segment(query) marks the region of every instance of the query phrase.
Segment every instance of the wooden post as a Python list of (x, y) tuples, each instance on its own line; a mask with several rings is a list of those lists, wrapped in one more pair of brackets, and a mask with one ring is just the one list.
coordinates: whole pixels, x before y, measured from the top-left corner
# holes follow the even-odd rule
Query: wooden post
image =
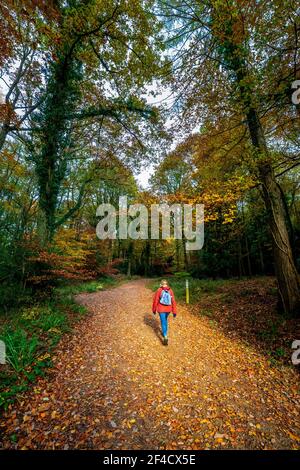
[(189, 281), (190, 280), (186, 279), (186, 304), (189, 304)]

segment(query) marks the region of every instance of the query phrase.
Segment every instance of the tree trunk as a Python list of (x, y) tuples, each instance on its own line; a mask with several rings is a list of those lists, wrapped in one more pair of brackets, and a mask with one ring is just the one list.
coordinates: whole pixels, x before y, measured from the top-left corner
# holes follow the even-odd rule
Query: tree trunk
[(129, 257), (128, 261), (127, 272), (127, 277), (131, 277), (131, 260)]
[(113, 261), (114, 249), (114, 241), (112, 238), (109, 242), (108, 253), (108, 257), (107, 261), (109, 265), (111, 265)]
[(247, 260), (248, 274), (250, 278), (252, 275), (252, 270), (250, 254), (249, 247), (248, 238), (249, 237), (245, 236), (245, 242), (246, 254)]
[[(217, 5), (213, 12), (216, 16), (215, 27), (217, 32), (214, 33), (220, 45), (224, 62), (235, 75), (236, 83), (240, 93), (240, 100), (243, 107), (250, 135), (258, 175), (263, 191), (263, 197), (267, 212), (269, 229), (271, 233), (274, 257), (275, 270), (278, 283), (278, 288), (282, 306), (285, 312), (296, 316), (300, 316), (300, 287), (299, 278), (293, 258), (285, 217), (285, 211), (282, 199), (269, 156), (264, 133), (256, 107), (253, 101), (255, 90), (252, 86), (253, 80), (248, 70), (249, 63), (243, 41), (243, 34), (237, 41), (236, 28), (240, 28), (239, 20), (233, 15), (233, 11), (228, 6), (219, 11), (220, 5)], [(220, 30), (219, 16), (225, 19)]]
[(184, 270), (187, 271), (188, 271), (189, 267), (189, 261), (187, 252), (186, 247), (186, 240), (184, 236), (182, 242), (183, 247), (184, 259)]
[(300, 316), (300, 286), (299, 277), (294, 261), (285, 219), (285, 210), (280, 192), (271, 163), (268, 160), (268, 155), (267, 148), (263, 131), (256, 109), (250, 108), (247, 114), (247, 121), (253, 146), (255, 150), (258, 163), (257, 165), (259, 174), (260, 181), (262, 185), (264, 202), (266, 207), (269, 226), (271, 232), (274, 257), (275, 272), (277, 277), (280, 299), (284, 312), (296, 316)]
[(134, 249), (132, 241), (131, 243), (130, 241), (127, 253), (128, 262), (127, 269), (127, 276), (130, 277), (131, 277), (132, 271), (132, 267), (133, 253)]
[[(235, 73), (240, 92), (241, 100), (243, 104), (257, 168), (259, 180), (262, 185), (263, 197), (267, 213), (268, 223), (272, 238), (275, 271), (278, 283), (278, 288), (281, 304), (285, 313), (295, 316), (300, 316), (300, 287), (299, 276), (294, 261), (288, 232), (285, 217), (285, 210), (280, 191), (269, 156), (263, 128), (257, 111), (252, 102), (252, 97), (254, 93), (250, 86), (251, 80), (246, 67), (241, 58), (239, 58), (231, 60), (231, 66)], [(239, 54), (234, 44), (231, 52), (232, 56), (235, 53)]]
[(2, 150), (2, 146), (3, 147), (6, 140), (7, 136), (9, 132), (9, 125), (6, 123), (4, 123), (1, 128), (0, 135), (0, 151)]
[(280, 184), (277, 181), (278, 188), (279, 188), (282, 199), (283, 205), (285, 212), (287, 227), (290, 239), (290, 241), (294, 262), (295, 260), (295, 234), (292, 222), (290, 215), (289, 209), (285, 195), (283, 190)]
[(177, 238), (175, 241), (176, 253), (176, 270), (179, 271), (180, 271), (180, 242)]
[(240, 278), (244, 275), (243, 258), (242, 253), (242, 249), (241, 240), (239, 237), (238, 244), (238, 260), (239, 278)]
[[(245, 255), (247, 259), (248, 274), (250, 278), (252, 275), (252, 271), (250, 255), (249, 249), (249, 245), (248, 240), (247, 233), (245, 233), (245, 243), (246, 253)], [(242, 214), (243, 226), (246, 227), (244, 209), (244, 205), (242, 205)]]
[(276, 182), (273, 170), (271, 165), (266, 165), (260, 169), (260, 174), (263, 187), (263, 193), (268, 215), (269, 225), (271, 231), (274, 256), (275, 273), (277, 277), (279, 294), (282, 305), (285, 312), (296, 316), (300, 316), (300, 288), (299, 277), (294, 263), (293, 256), (285, 220), (285, 215), (280, 192)]
[(265, 266), (264, 261), (263, 252), (260, 240), (258, 240), (258, 245), (259, 255), (261, 271), (262, 274), (265, 274)]

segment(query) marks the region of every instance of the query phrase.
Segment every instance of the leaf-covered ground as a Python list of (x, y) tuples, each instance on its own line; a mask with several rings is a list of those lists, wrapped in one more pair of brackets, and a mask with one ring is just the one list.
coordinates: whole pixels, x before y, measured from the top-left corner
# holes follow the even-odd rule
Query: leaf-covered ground
[(170, 319), (170, 341), (168, 347), (161, 345), (158, 319), (151, 314), (152, 292), (146, 288), (144, 280), (137, 280), (107, 291), (79, 295), (78, 300), (89, 308), (92, 314), (76, 326), (74, 334), (65, 336), (59, 347), (50, 376), (40, 379), (33, 389), (5, 412), (1, 421), (1, 448), (34, 449), (198, 449), (225, 448), (272, 449), (284, 448), (295, 449), (300, 447), (299, 375), (296, 370), (286, 367), (271, 367), (266, 357), (243, 341), (210, 324), (207, 318), (191, 314), (185, 307), (181, 306), (176, 320)]
[(291, 365), (291, 346), (294, 340), (300, 338), (300, 318), (289, 318), (283, 314), (278, 313), (277, 304), (277, 287), (276, 278), (269, 276), (247, 279), (214, 281), (210, 282), (194, 280), (196, 286), (192, 295), (190, 310), (197, 315), (205, 316), (210, 324), (223, 331), (226, 336), (241, 340), (244, 343), (250, 345), (268, 358), (272, 364)]

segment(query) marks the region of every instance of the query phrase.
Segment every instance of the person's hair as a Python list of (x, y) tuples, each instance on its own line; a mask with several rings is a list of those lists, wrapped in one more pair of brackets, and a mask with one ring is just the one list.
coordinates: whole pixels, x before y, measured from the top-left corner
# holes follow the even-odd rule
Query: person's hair
[(160, 283), (160, 286), (167, 285), (168, 287), (168, 283), (166, 279), (162, 279)]

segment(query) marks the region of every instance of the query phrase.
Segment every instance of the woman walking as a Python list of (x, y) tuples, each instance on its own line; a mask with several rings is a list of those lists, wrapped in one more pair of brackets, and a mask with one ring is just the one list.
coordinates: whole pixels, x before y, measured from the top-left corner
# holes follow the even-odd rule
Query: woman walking
[(175, 318), (177, 314), (176, 305), (174, 294), (172, 290), (168, 285), (167, 280), (162, 280), (159, 287), (156, 292), (154, 296), (152, 308), (153, 314), (159, 313), (163, 338), (163, 344), (166, 345), (168, 344), (168, 317), (171, 312)]

